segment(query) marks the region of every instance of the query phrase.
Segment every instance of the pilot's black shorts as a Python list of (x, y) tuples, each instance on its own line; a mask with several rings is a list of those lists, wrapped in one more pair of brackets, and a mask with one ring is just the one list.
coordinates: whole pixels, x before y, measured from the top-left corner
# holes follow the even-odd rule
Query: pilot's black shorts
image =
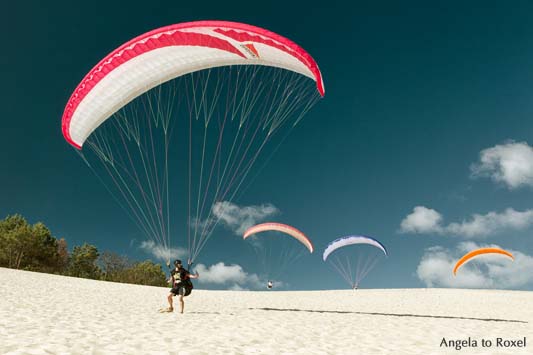
[(191, 293), (192, 289), (188, 287), (182, 286), (184, 285), (180, 285), (172, 288), (170, 291), (174, 296), (179, 295), (187, 296)]

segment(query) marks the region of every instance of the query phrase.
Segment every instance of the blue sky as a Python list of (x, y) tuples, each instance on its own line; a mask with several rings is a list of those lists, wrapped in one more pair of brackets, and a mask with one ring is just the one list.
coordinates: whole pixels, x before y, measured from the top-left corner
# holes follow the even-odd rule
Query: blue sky
[[(347, 287), (340, 278), (319, 256), (329, 241), (346, 234), (373, 235), (386, 245), (391, 255), (374, 269), (361, 286), (370, 288), (451, 287), (494, 287), (532, 290), (533, 240), (531, 235), (533, 223), (533, 69), (533, 25), (529, 19), (533, 6), (525, 0), (510, 4), (454, 1), (438, 4), (423, 2), (355, 2), (342, 8), (301, 2), (263, 4), (206, 2), (201, 4), (164, 1), (143, 2), (89, 3), (56, 2), (49, 6), (33, 0), (23, 4), (10, 3), (2, 14), (3, 43), (0, 118), (0, 216), (21, 212), (31, 222), (44, 221), (57, 237), (65, 237), (71, 246), (85, 242), (139, 259), (151, 257), (140, 246), (144, 238), (61, 135), (60, 122), (63, 109), (73, 89), (89, 69), (113, 49), (136, 35), (164, 25), (194, 20), (215, 19), (243, 22), (270, 29), (297, 42), (316, 59), (324, 77), (326, 95), (293, 131), (239, 201), (237, 206), (273, 206), (278, 213), (267, 217), (299, 228), (313, 240), (317, 253), (303, 257), (285, 272), (282, 281), (291, 289), (322, 289)], [(254, 288), (259, 269), (245, 244), (229, 229), (220, 226), (200, 257), (204, 278), (199, 288)], [(515, 263), (487, 258), (465, 271), (461, 278), (451, 279), (453, 261), (472, 248), (493, 244), (514, 252)]]

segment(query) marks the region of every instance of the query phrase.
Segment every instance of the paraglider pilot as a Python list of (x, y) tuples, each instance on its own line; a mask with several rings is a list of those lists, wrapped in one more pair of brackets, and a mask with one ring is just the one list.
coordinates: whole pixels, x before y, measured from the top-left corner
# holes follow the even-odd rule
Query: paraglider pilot
[[(190, 279), (195, 279), (199, 278), (198, 272), (194, 275), (190, 273), (187, 269), (183, 268), (181, 260), (175, 260), (174, 263), (175, 268), (170, 272), (171, 275), (169, 281), (172, 287), (169, 294), (167, 298), (169, 304), (169, 308), (164, 311), (173, 312), (173, 297), (177, 295), (179, 296), (180, 308), (180, 313), (183, 313), (184, 309), (184, 302), (183, 298), (189, 295), (193, 289), (193, 285)], [(167, 263), (168, 266), (171, 263)]]

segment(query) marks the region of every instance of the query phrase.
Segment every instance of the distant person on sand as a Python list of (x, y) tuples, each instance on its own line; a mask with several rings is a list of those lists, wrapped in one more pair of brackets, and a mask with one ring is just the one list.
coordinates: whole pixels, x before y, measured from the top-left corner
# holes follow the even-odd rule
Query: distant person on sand
[(181, 260), (175, 260), (174, 263), (175, 268), (171, 271), (171, 275), (169, 281), (172, 287), (169, 294), (167, 298), (169, 303), (169, 307), (163, 311), (169, 312), (173, 312), (173, 297), (177, 295), (179, 296), (180, 308), (180, 313), (183, 313), (184, 309), (184, 302), (183, 298), (189, 295), (193, 289), (193, 285), (190, 279), (195, 279), (199, 278), (199, 274), (197, 273), (194, 275), (189, 273), (187, 269), (183, 268)]
[(272, 289), (273, 285), (273, 282), (269, 280), (267, 284), (267, 288), (270, 289)]

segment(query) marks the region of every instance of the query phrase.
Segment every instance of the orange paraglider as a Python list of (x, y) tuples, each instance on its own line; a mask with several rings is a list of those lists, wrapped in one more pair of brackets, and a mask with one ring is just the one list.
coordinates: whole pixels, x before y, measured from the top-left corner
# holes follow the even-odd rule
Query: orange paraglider
[(456, 264), (453, 270), (454, 275), (456, 275), (457, 270), (465, 263), (469, 261), (471, 259), (479, 255), (486, 254), (493, 254), (493, 253), (505, 255), (509, 257), (514, 260), (514, 256), (509, 252), (502, 249), (496, 248), (481, 248), (469, 252), (459, 259)]

